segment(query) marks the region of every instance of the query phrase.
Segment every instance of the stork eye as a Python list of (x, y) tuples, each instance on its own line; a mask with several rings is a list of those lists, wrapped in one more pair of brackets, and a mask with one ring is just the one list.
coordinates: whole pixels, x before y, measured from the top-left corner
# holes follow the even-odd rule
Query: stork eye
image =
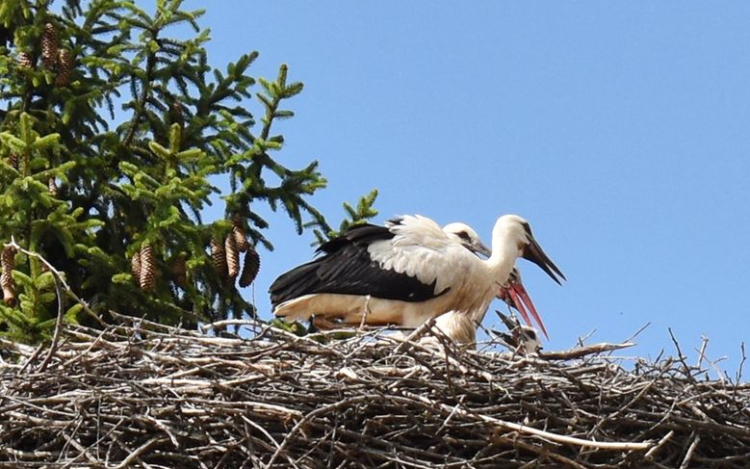
[(458, 232), (457, 235), (459, 237), (463, 240), (469, 242), (471, 241), (471, 239), (468, 233), (464, 231), (460, 231), (462, 232)]

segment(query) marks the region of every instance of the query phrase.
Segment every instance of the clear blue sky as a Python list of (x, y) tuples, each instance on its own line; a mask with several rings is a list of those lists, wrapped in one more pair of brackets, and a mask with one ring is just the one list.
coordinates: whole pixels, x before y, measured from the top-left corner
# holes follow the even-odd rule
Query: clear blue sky
[[(644, 2), (540, 2), (340, 1), (312, 2), (223, 0), (219, 2), (186, 1), (187, 8), (209, 6), (201, 23), (213, 31), (208, 53), (213, 66), (223, 66), (244, 52), (260, 51), (254, 74), (274, 78), (280, 63), (289, 63), (291, 79), (305, 82), (305, 92), (288, 104), (298, 116), (278, 127), (288, 142), (279, 157), (294, 168), (317, 158), (330, 186), (311, 200), (335, 224), (342, 218), (341, 201), (354, 201), (372, 188), (380, 189), (378, 223), (396, 214), (423, 214), (443, 223), (466, 221), (489, 243), (494, 220), (502, 214), (516, 213), (529, 220), (540, 243), (570, 280), (561, 288), (532, 264), (519, 260), (526, 284), (551, 334), (547, 349), (564, 349), (595, 328), (594, 341), (620, 341), (650, 322), (632, 354), (655, 357), (661, 349), (674, 353), (667, 329), (671, 327), (693, 363), (703, 334), (709, 338), (709, 357), (730, 356), (724, 366), (735, 373), (741, 342), (750, 340), (750, 58), (750, 3), (680, 1)], [(290, 222), (281, 214), (270, 217), (275, 252), (261, 252), (263, 264), (253, 295), (264, 317), (269, 317), (268, 287), (277, 275), (312, 257), (312, 233), (296, 237)]]

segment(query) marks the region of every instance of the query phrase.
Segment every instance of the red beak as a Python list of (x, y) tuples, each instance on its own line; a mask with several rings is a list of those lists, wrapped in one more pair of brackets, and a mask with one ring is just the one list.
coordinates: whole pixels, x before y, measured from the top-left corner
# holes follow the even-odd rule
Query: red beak
[(514, 281), (510, 283), (507, 291), (513, 301), (514, 305), (529, 326), (534, 326), (526, 310), (527, 308), (536, 321), (546, 338), (549, 339), (548, 334), (541, 318), (537, 312), (535, 307), (524, 287), (522, 283)]

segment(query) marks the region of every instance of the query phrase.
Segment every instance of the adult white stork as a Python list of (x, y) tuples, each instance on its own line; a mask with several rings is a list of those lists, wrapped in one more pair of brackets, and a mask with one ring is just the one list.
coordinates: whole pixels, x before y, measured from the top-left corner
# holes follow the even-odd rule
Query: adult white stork
[[(546, 328), (523, 284), (520, 271), (515, 265), (506, 283), (500, 287), (496, 297), (505, 302), (508, 306), (517, 310), (529, 326), (533, 325), (532, 317), (548, 339), (549, 337)], [(436, 318), (436, 327), (456, 342), (460, 344), (469, 344), (475, 342), (477, 329), (486, 315), (486, 311), (476, 311), (471, 314), (463, 314), (450, 311)], [(462, 223), (452, 223), (443, 227), (444, 231), (471, 250), (470, 246), (479, 245), (484, 246), (477, 234), (471, 227)], [(488, 252), (471, 249), (475, 252), (480, 252), (488, 256)]]
[(356, 226), (320, 247), (321, 257), (297, 267), (282, 275), (271, 285), (270, 292), (275, 315), (292, 320), (306, 320), (312, 315), (342, 319), (345, 323), (400, 324), (406, 327), (417, 327), (428, 319), (450, 311), (467, 314), (477, 311), (485, 311), (502, 284), (506, 282), (517, 257), (523, 257), (537, 264), (558, 283), (564, 276), (544, 252), (532, 235), (528, 222), (514, 214), (498, 218), (493, 230), (491, 256), (486, 260), (481, 260), (462, 245), (453, 241), (433, 220), (419, 216), (407, 216), (394, 220), (387, 226), (364, 225)]
[[(450, 240), (461, 245), (465, 248), (474, 253), (483, 255), (488, 258), (491, 254), (491, 250), (484, 244), (476, 231), (468, 225), (459, 222), (455, 222), (444, 226), (442, 229)], [(357, 323), (347, 323), (342, 320), (332, 320), (329, 318), (319, 316), (315, 316), (311, 320), (316, 329), (333, 329), (345, 326), (357, 326), (362, 324), (362, 316), (355, 318)], [(400, 219), (396, 219), (386, 221), (385, 226), (389, 228), (398, 224)], [(507, 295), (502, 299), (512, 306), (513, 299)], [(371, 321), (367, 325), (373, 325)], [(517, 271), (514, 267), (513, 272)], [(511, 277), (514, 277), (512, 272)]]
[[(482, 322), (486, 313), (486, 311), (475, 311), (470, 314), (449, 311), (436, 318), (435, 327), (458, 344), (467, 345), (475, 342), (477, 328)], [(497, 297), (520, 312), (528, 322), (527, 308), (538, 318), (536, 310), (521, 281), (519, 270), (514, 266), (506, 284), (500, 287)], [(464, 223), (456, 222), (443, 227), (444, 232), (466, 247), (474, 252), (483, 254), (488, 257), (492, 254), (489, 250), (472, 249), (472, 246), (484, 246), (476, 231)]]

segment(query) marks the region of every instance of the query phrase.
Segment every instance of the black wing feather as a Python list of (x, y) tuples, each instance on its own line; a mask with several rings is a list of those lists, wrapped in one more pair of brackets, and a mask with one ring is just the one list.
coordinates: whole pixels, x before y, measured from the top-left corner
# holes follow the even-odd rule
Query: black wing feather
[(367, 249), (370, 243), (392, 239), (395, 235), (386, 227), (368, 224), (353, 227), (341, 236), (324, 243), (318, 250), (323, 256), (293, 269), (279, 276), (270, 287), (271, 299), (273, 306), (298, 297), (310, 294), (325, 293), (356, 295), (368, 295), (377, 298), (415, 302), (421, 302), (443, 294), (446, 290), (435, 295), (435, 281), (428, 285), (423, 283), (414, 277), (381, 268), (378, 262), (372, 261)]

